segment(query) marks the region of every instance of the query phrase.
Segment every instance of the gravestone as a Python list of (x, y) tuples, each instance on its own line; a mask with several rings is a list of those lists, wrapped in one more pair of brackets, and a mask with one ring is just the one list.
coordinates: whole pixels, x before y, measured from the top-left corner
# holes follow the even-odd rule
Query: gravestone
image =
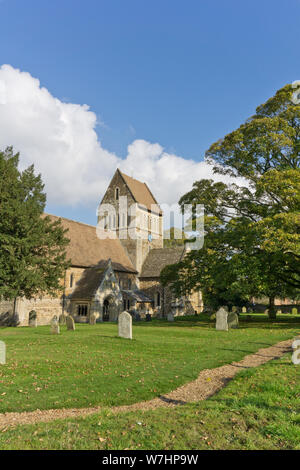
[(54, 316), (52, 320), (51, 321), (51, 334), (60, 334), (60, 327), (58, 321), (57, 316)]
[(297, 315), (298, 313), (297, 308), (293, 307), (295, 308), (292, 308), (292, 313), (293, 315)]
[(174, 314), (172, 313), (168, 313), (167, 318), (168, 322), (174, 322)]
[(75, 331), (75, 323), (73, 317), (70, 315), (69, 314), (66, 318), (66, 322), (67, 330), (70, 330)]
[(244, 307), (242, 307), (242, 313), (247, 313), (247, 309), (244, 305)]
[(0, 341), (0, 364), (6, 364), (6, 344), (2, 341)]
[(128, 339), (132, 339), (132, 316), (126, 311), (124, 311), (119, 315), (118, 320), (118, 336), (124, 338)]
[(228, 322), (227, 324), (228, 313), (223, 306), (216, 312), (216, 330), (224, 331), (228, 331)]
[(292, 344), (293, 353), (292, 356), (292, 361), (295, 365), (299, 365), (300, 363), (300, 338), (295, 338), (295, 339)]
[(92, 313), (89, 318), (89, 324), (91, 325), (95, 325), (96, 323), (96, 315), (93, 313)]
[(66, 315), (62, 314), (59, 316), (59, 324), (61, 325), (65, 325), (66, 323)]
[(146, 319), (146, 322), (152, 321), (152, 319), (151, 314), (147, 313), (146, 316), (145, 321)]
[(235, 313), (237, 313), (238, 309), (238, 307), (237, 306), (233, 306), (232, 308), (232, 312)]
[(228, 324), (228, 328), (232, 328), (234, 329), (238, 328), (239, 324), (239, 322), (238, 315), (234, 312), (232, 312), (228, 314), (227, 322)]
[(134, 316), (135, 321), (141, 321), (141, 317), (139, 313), (137, 313), (139, 312), (135, 313), (135, 318)]
[(37, 327), (37, 313), (33, 310), (29, 312), (29, 324), (28, 322), (29, 327)]

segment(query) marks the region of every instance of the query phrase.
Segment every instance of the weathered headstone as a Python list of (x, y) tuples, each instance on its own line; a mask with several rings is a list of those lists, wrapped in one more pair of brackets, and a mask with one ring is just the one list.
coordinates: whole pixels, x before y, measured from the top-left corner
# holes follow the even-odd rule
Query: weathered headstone
[(61, 325), (65, 325), (66, 323), (66, 315), (62, 314), (59, 316), (59, 324)]
[(174, 314), (172, 313), (168, 313), (167, 316), (167, 320), (170, 322), (174, 322)]
[(216, 330), (224, 331), (228, 331), (228, 322), (227, 324), (228, 313), (223, 306), (216, 312)]
[(89, 318), (89, 324), (91, 325), (95, 325), (96, 323), (96, 315), (93, 313), (92, 313)]
[(37, 313), (33, 310), (29, 312), (29, 324), (28, 322), (29, 327), (37, 327)]
[(293, 352), (292, 357), (292, 361), (295, 365), (299, 365), (300, 363), (300, 338), (297, 338), (293, 341), (292, 346)]
[(67, 330), (70, 330), (75, 331), (75, 323), (73, 317), (70, 315), (69, 314), (66, 318), (66, 322)]
[(227, 322), (228, 324), (228, 328), (232, 328), (234, 329), (238, 328), (239, 324), (239, 322), (238, 315), (234, 312), (232, 312), (228, 314)]
[(54, 316), (52, 320), (51, 321), (51, 333), (54, 334), (60, 334), (60, 328), (57, 317), (58, 316)]
[(6, 362), (6, 344), (2, 341), (0, 341), (0, 364), (5, 364)]
[(132, 316), (126, 311), (124, 311), (119, 315), (118, 320), (118, 333), (119, 337), (125, 338), (128, 339), (132, 339)]
[(151, 314), (147, 313), (145, 319), (146, 322), (152, 321), (152, 319)]
[(238, 307), (237, 306), (233, 306), (232, 308), (232, 312), (235, 313), (238, 311)]
[(298, 311), (296, 307), (292, 308), (292, 313), (293, 315), (297, 315), (298, 313)]
[(244, 305), (244, 307), (242, 307), (242, 313), (247, 313), (247, 309)]

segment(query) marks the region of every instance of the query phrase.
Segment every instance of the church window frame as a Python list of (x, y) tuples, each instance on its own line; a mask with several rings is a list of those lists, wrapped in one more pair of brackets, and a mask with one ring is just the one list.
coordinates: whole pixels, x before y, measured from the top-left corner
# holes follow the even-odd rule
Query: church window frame
[(86, 317), (88, 314), (88, 304), (77, 304), (77, 315), (82, 317)]

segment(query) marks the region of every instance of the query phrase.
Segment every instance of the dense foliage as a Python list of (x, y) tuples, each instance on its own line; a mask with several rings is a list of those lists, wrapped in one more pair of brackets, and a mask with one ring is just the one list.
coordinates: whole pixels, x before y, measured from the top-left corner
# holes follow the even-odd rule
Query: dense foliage
[(0, 297), (7, 299), (13, 299), (20, 296), (28, 298), (45, 293), (55, 293), (60, 287), (60, 280), (64, 275), (67, 264), (65, 248), (69, 241), (65, 236), (65, 232), (59, 221), (53, 222), (43, 214), (47, 197), (43, 191), (44, 186), (40, 175), (35, 175), (33, 165), (23, 171), (18, 170), (19, 160), (19, 155), (13, 153), (12, 148), (7, 148), (4, 152), (0, 152), (0, 286)]
[(205, 208), (205, 239), (203, 249), (191, 251), (179, 264), (166, 267), (161, 274), (162, 283), (170, 285), (177, 295), (182, 295), (195, 289), (202, 289), (204, 296), (208, 302), (213, 304), (234, 303), (238, 300), (245, 302), (255, 296), (266, 295), (270, 298), (269, 311), (271, 317), (275, 316), (274, 297), (295, 297), (299, 295), (300, 279), (300, 106), (291, 102), (292, 86), (286, 85), (264, 104), (258, 107), (255, 114), (236, 130), (227, 135), (212, 145), (206, 153), (206, 160), (214, 166), (214, 173), (231, 176), (231, 183), (201, 180), (194, 183), (192, 190), (183, 196), (179, 202), (182, 208), (187, 204), (203, 204)]

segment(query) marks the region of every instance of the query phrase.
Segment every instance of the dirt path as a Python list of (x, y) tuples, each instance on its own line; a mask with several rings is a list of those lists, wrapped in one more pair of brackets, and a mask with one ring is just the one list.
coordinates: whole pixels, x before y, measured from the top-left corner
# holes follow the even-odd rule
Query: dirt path
[[(208, 369), (201, 371), (198, 377), (195, 381), (186, 384), (163, 396), (158, 397), (148, 401), (128, 405), (113, 407), (110, 410), (114, 413), (139, 410), (149, 410), (161, 407), (172, 407), (185, 404), (189, 402), (201, 401), (213, 395), (226, 385), (238, 372), (244, 369), (259, 366), (273, 359), (279, 358), (286, 353), (291, 351), (291, 345), (294, 340), (288, 340), (276, 344), (270, 347), (258, 350), (256, 353), (245, 356), (241, 361), (226, 365), (213, 369)], [(25, 412), (19, 413), (15, 412), (0, 414), (0, 428), (2, 431), (9, 427), (24, 424), (32, 424), (60, 419), (86, 416), (95, 413), (100, 412), (104, 407), (99, 405), (98, 407), (74, 409), (64, 409), (38, 410), (31, 412)]]

